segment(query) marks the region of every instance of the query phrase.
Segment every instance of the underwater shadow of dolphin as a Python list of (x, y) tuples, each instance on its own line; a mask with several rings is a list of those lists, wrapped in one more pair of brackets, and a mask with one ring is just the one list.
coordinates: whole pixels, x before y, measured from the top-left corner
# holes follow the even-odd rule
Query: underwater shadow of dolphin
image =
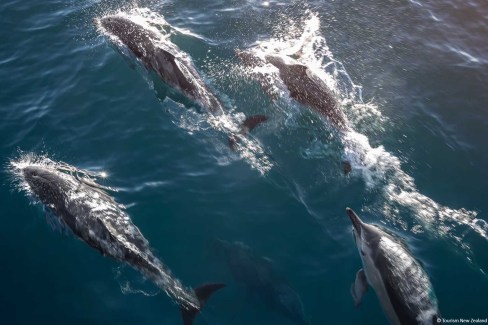
[(251, 248), (240, 242), (230, 242), (216, 238), (211, 244), (211, 248), (215, 254), (223, 259), (226, 263), (235, 281), (243, 285), (253, 294), (257, 296), (269, 307), (277, 311), (285, 317), (298, 324), (310, 324), (306, 318), (302, 302), (297, 292), (293, 290), (282, 276), (278, 272), (270, 259), (254, 254)]

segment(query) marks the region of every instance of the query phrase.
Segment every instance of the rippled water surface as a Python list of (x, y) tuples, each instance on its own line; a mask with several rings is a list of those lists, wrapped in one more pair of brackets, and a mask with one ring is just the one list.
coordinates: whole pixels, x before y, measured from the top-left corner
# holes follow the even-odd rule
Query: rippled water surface
[[(158, 255), (184, 284), (193, 287), (208, 281), (226, 282), (228, 287), (213, 296), (197, 322), (201, 324), (294, 324), (284, 314), (234, 280), (225, 258), (216, 248), (219, 239), (235, 243), (234, 257), (243, 246), (253, 255), (255, 264), (271, 265), (273, 283), (285, 283), (298, 295), (310, 324), (378, 324), (387, 322), (373, 289), (368, 291), (361, 307), (355, 310), (349, 289), (361, 264), (344, 208), (351, 207), (368, 222), (378, 224), (402, 238), (429, 275), (437, 296), (442, 318), (488, 318), (488, 200), (488, 86), (488, 5), (483, 1), (268, 1), (246, 0), (218, 1), (61, 1), (3, 0), (0, 5), (0, 143), (2, 174), (0, 197), (2, 212), (0, 273), (3, 283), (0, 293), (1, 324), (55, 323), (180, 324), (179, 308), (163, 293), (131, 269), (101, 255), (81, 241), (50, 226), (42, 208), (14, 189), (7, 165), (30, 151), (96, 173), (107, 173), (100, 183), (116, 190), (110, 193), (126, 210)], [(127, 16), (166, 36), (191, 58), (200, 74), (227, 110), (222, 117), (213, 117), (186, 100), (170, 100), (171, 90), (95, 26), (94, 20), (115, 12)], [(290, 99), (272, 69), (254, 70), (244, 67), (234, 54), (238, 48), (260, 55), (279, 53), (296, 55), (333, 89), (347, 119), (348, 131), (341, 134), (318, 116)], [(240, 142), (237, 151), (228, 149), (228, 136), (246, 115), (263, 114), (270, 118)], [(269, 77), (275, 95), (269, 98), (254, 78), (259, 74)], [(353, 162), (353, 171), (345, 177), (340, 169), (343, 158)]]

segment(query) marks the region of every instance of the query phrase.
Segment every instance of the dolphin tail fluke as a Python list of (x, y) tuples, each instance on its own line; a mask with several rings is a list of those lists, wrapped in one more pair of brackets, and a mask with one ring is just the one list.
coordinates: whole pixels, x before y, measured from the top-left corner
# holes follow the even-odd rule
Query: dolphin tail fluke
[(195, 294), (198, 299), (199, 303), (199, 308), (191, 307), (184, 306), (180, 307), (182, 317), (184, 325), (189, 325), (193, 324), (194, 319), (204, 306), (209, 297), (215, 292), (221, 288), (225, 287), (225, 284), (219, 283), (209, 283), (200, 286), (194, 289)]
[[(254, 115), (247, 117), (241, 125), (241, 134), (247, 134), (253, 130), (255, 128), (261, 124), (268, 120), (268, 116), (262, 115), (257, 114), (259, 115)], [(230, 135), (232, 136), (229, 136), (229, 146), (234, 152), (236, 149), (237, 143), (238, 139), (239, 138), (234, 135)]]

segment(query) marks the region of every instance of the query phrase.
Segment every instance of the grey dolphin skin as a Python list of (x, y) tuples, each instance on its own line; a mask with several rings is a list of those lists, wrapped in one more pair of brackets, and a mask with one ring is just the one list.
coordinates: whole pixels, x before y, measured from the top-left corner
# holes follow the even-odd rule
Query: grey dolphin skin
[(213, 95), (204, 82), (195, 68), (190, 58), (169, 40), (163, 40), (161, 36), (139, 24), (123, 16), (114, 15), (112, 16), (106, 16), (99, 19), (99, 24), (106, 32), (115, 37), (126, 46), (139, 59), (140, 59), (146, 68), (157, 73), (160, 78), (169, 86), (178, 90), (183, 94), (213, 114), (219, 115), (224, 113), (224, 108), (218, 99)]
[(351, 287), (351, 292), (357, 308), (361, 303), (363, 294), (365, 293), (369, 284), (374, 289), (391, 324), (439, 324), (442, 320), (439, 315), (436, 297), (428, 276), (417, 260), (411, 254), (407, 248), (398, 240), (378, 227), (363, 222), (351, 209), (347, 207), (346, 212), (350, 219), (353, 227), (353, 235), (364, 267), (357, 272), (355, 282)]
[[(336, 98), (324, 81), (305, 65), (290, 56), (274, 54), (265, 55), (264, 58), (260, 58), (249, 51), (244, 51), (236, 50), (236, 56), (247, 66), (251, 67), (262, 66), (269, 63), (278, 69), (280, 78), (289, 91), (290, 97), (305, 106), (309, 107), (323, 117), (340, 132), (344, 132), (348, 130), (346, 119)], [(271, 86), (267, 78), (258, 76), (257, 79), (265, 91), (272, 97), (275, 96), (269, 91)], [(352, 167), (349, 161), (342, 161), (343, 170), (346, 175), (351, 172)]]
[(275, 268), (271, 260), (264, 257), (255, 255), (249, 247), (240, 242), (236, 242), (232, 243), (227, 241), (218, 239), (213, 242), (213, 248), (216, 254), (224, 259), (232, 275), (236, 282), (242, 284), (253, 294), (257, 296), (269, 307), (277, 311), (290, 320), (298, 324), (310, 324), (305, 316), (302, 302), (297, 292), (292, 289)]
[[(329, 88), (324, 81), (305, 65), (289, 56), (274, 54), (269, 54), (264, 56), (264, 60), (257, 57), (248, 51), (241, 51), (237, 50), (236, 55), (245, 65), (253, 67), (266, 64), (270, 64), (277, 68), (281, 79), (288, 90), (291, 98), (304, 105), (309, 107), (320, 115), (324, 117), (335, 127), (340, 131), (347, 131), (347, 125), (345, 117), (333, 93)], [(265, 90), (269, 90), (269, 85), (265, 78), (258, 79)]]
[(216, 283), (206, 284), (193, 290), (185, 288), (171, 273), (168, 267), (152, 253), (148, 242), (127, 215), (115, 201), (103, 191), (93, 185), (53, 167), (32, 165), (22, 168), (21, 175), (29, 187), (29, 192), (40, 200), (44, 206), (48, 209), (80, 239), (104, 255), (126, 263), (154, 282), (157, 286), (166, 292), (180, 307), (183, 319), (185, 325), (190, 325), (211, 294), (225, 285)]
[[(190, 57), (182, 51), (173, 43), (169, 39), (163, 38), (155, 32), (125, 17), (118, 15), (104, 16), (96, 21), (107, 33), (116, 38), (130, 50), (144, 65), (149, 70), (156, 72), (161, 79), (170, 87), (176, 89), (212, 114), (215, 115), (220, 115), (224, 113), (224, 107), (214, 94), (209, 89), (197, 71)], [(240, 134), (246, 134), (261, 123), (267, 120), (267, 117), (260, 115), (255, 115), (247, 118), (241, 126)], [(234, 146), (237, 136), (231, 136), (229, 140), (230, 147)]]

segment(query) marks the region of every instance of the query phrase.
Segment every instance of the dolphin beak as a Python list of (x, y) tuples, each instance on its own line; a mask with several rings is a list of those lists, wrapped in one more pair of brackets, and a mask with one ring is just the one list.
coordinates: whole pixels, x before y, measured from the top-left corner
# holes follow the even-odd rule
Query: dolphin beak
[(354, 228), (358, 235), (360, 235), (361, 234), (362, 222), (361, 220), (353, 210), (349, 208), (346, 208), (346, 212), (349, 217)]

